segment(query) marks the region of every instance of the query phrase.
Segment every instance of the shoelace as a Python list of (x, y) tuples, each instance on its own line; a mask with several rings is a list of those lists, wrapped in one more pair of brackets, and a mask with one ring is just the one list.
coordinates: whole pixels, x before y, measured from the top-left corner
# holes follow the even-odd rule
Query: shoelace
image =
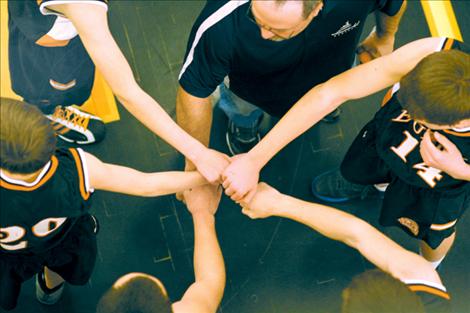
[(75, 126), (82, 127), (85, 131), (88, 127), (89, 121), (89, 117), (84, 116), (77, 113), (67, 108), (59, 107), (57, 107), (53, 115), (54, 118), (62, 119), (63, 120), (71, 123)]

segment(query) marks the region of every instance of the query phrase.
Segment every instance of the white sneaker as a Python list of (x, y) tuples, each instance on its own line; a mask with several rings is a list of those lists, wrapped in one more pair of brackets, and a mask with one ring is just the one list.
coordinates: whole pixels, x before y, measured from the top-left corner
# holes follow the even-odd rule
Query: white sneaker
[(78, 144), (89, 144), (99, 142), (105, 137), (106, 129), (104, 123), (101, 118), (98, 117), (77, 108), (78, 107), (70, 106), (67, 107), (57, 106), (53, 114), (45, 116), (51, 120), (51, 124), (59, 137), (65, 141)]
[(46, 305), (52, 305), (58, 302), (62, 295), (65, 285), (65, 283), (62, 283), (58, 289), (52, 292), (46, 292), (44, 289), (45, 285), (46, 286), (44, 278), (44, 273), (43, 271), (37, 274), (36, 275), (36, 284), (35, 282), (36, 288), (36, 297), (39, 302)]

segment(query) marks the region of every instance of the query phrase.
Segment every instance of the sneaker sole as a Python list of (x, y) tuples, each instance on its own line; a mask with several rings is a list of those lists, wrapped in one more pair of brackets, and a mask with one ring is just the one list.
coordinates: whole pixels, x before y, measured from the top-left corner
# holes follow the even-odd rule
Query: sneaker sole
[(321, 195), (316, 192), (314, 186), (315, 188), (316, 183), (320, 177), (321, 175), (316, 177), (312, 180), (311, 187), (311, 191), (313, 195), (314, 196), (319, 199), (326, 202), (335, 203), (340, 203), (348, 201), (352, 199), (346, 197), (340, 198), (333, 198)]
[[(228, 130), (225, 135), (226, 143), (228, 148), (231, 155), (234, 156), (238, 154), (246, 153), (247, 152), (243, 152), (237, 153), (233, 150), (231, 145), (230, 142)], [(257, 134), (257, 141), (260, 142), (261, 138), (260, 134)]]
[[(53, 293), (55, 295), (46, 295), (44, 291), (42, 289), (39, 284), (39, 278), (37, 273), (36, 276), (35, 282), (36, 286), (36, 298), (39, 303), (46, 305), (53, 305), (55, 304), (61, 299), (65, 285), (65, 283), (63, 284), (61, 288)], [(43, 297), (47, 297), (52, 300), (47, 301), (42, 299)]]

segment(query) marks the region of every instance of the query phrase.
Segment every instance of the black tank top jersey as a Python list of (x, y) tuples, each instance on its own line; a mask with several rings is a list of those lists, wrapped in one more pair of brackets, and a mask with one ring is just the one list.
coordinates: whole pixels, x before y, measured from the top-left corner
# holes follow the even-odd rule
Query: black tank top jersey
[(426, 313), (448, 313), (452, 312), (451, 307), (450, 299), (451, 299), (444, 286), (424, 281), (408, 281), (404, 283), (409, 287), (409, 289), (416, 293), (421, 299), (424, 305)]
[[(443, 172), (431, 167), (426, 166), (420, 154), (419, 147), (421, 140), (427, 129), (426, 127), (413, 120), (399, 102), (396, 95), (400, 92), (398, 82), (389, 92), (384, 99), (383, 106), (377, 113), (375, 117), (377, 130), (377, 138), (376, 145), (378, 153), (392, 171), (392, 173), (408, 184), (418, 187), (440, 189), (444, 190), (458, 188), (468, 183), (468, 182), (455, 179)], [(465, 159), (470, 159), (470, 128), (466, 129), (451, 129), (438, 131), (445, 136), (456, 145)], [(470, 52), (467, 47), (465, 50), (462, 43), (449, 39), (443, 39), (442, 50), (452, 48)]]
[(30, 184), (10, 178), (1, 172), (0, 187), (0, 253), (38, 253), (57, 245), (73, 226), (77, 218), (87, 213), (90, 207), (90, 199), (91, 191), (88, 182), (88, 174), (82, 150), (70, 148), (71, 149), (58, 149), (36, 180)]

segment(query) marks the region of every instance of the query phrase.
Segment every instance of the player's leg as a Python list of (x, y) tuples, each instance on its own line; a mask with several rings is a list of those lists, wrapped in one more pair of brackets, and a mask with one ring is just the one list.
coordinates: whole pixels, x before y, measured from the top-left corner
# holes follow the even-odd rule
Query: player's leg
[(371, 196), (379, 197), (383, 197), (383, 191), (379, 191), (374, 185), (388, 182), (390, 179), (389, 169), (380, 158), (376, 152), (375, 143), (375, 128), (374, 119), (363, 128), (350, 147), (343, 160), (340, 167), (323, 173), (313, 179), (311, 186), (311, 190), (314, 196), (324, 201), (331, 202), (342, 202), (357, 198), (363, 198)]
[(47, 288), (52, 289), (53, 289), (58, 286), (64, 282), (64, 279), (58, 274), (46, 267), (44, 267), (44, 281)]
[(218, 88), (218, 95), (214, 96), (214, 103), (225, 113), (228, 118), (228, 125), (226, 135), (226, 142), (231, 154), (234, 155), (247, 152), (261, 140), (261, 136), (260, 127), (263, 120), (268, 120), (263, 117), (269, 115), (253, 104), (242, 99), (232, 92), (229, 88), (229, 81), (227, 77), (225, 81)]
[(452, 235), (444, 239), (439, 246), (434, 249), (431, 248), (425, 241), (421, 240), (420, 243), (420, 252), (423, 257), (427, 260), (433, 264), (434, 268), (438, 267), (445, 257), (454, 243), (455, 239), (456, 232), (453, 232)]

